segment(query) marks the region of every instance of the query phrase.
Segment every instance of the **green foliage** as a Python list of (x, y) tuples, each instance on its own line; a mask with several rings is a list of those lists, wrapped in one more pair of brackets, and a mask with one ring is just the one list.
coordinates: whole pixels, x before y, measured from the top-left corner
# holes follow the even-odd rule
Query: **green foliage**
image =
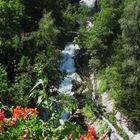
[[(19, 120), (15, 125), (9, 128), (8, 129), (8, 130), (3, 133), (1, 137), (3, 137), (5, 139), (17, 139), (21, 138), (24, 133), (27, 133), (27, 136), (25, 136), (29, 139), (36, 139), (36, 140), (38, 139), (39, 140), (46, 137), (44, 136), (47, 135), (47, 132), (44, 131), (47, 131), (47, 128), (46, 128), (44, 123), (40, 120), (36, 117), (38, 116), (33, 116), (29, 118), (24, 118)], [(27, 132), (24, 132), (25, 131)]]
[(82, 110), (83, 113), (88, 119), (93, 118), (94, 114), (92, 108), (91, 110), (91, 106), (86, 104), (84, 108)]
[(99, 14), (98, 15), (97, 14), (94, 22), (94, 26), (93, 29), (90, 30), (90, 38), (91, 39), (87, 40), (87, 47), (89, 48), (91, 56), (96, 59), (92, 63), (94, 69), (94, 65), (98, 69), (102, 66), (108, 64), (110, 61), (111, 56), (114, 50), (113, 46), (112, 45), (113, 41), (116, 37), (117, 32), (119, 32), (118, 19), (118, 14), (116, 10), (111, 8), (108, 8), (101, 10)]
[[(40, 41), (40, 46), (46, 46), (44, 45), (48, 46), (55, 45), (57, 41), (57, 37), (59, 32), (57, 28), (55, 27), (54, 22), (51, 16), (51, 13), (44, 13), (42, 18), (39, 23), (39, 34), (40, 32), (39, 37), (38, 41), (39, 39)], [(41, 44), (41, 42), (43, 43), (45, 44)]]
[[(53, 21), (51, 17), (51, 13), (44, 13), (44, 15), (40, 21), (39, 24), (39, 30), (28, 35), (22, 36), (20, 40), (18, 37), (15, 37), (9, 41), (10, 40), (6, 39), (7, 49), (1, 48), (2, 50), (2, 57), (0, 60), (0, 62), (4, 64), (6, 68), (5, 67), (6, 75), (6, 80), (2, 79), (2, 80), (8, 88), (4, 88), (1, 92), (1, 100), (3, 104), (10, 105), (14, 105), (18, 103), (22, 104), (26, 104), (29, 100), (28, 96), (29, 92), (29, 91), (36, 81), (42, 76), (44, 77), (44, 75), (49, 78), (49, 83), (47, 87), (46, 86), (47, 91), (52, 85), (57, 85), (60, 74), (57, 68), (59, 64), (60, 54), (60, 52), (56, 50), (57, 39), (59, 31), (58, 30), (55, 26)], [(3, 43), (1, 46), (2, 46), (6, 47)], [(5, 97), (5, 93), (7, 93), (6, 95)]]
[(101, 82), (99, 92), (109, 91), (111, 97), (115, 99), (117, 107), (127, 116), (134, 122), (139, 125), (140, 115), (139, 117), (140, 104), (139, 102), (140, 98), (139, 94), (140, 88), (140, 73), (139, 67), (140, 61), (139, 57), (140, 55), (139, 50), (140, 46), (139, 37), (139, 9), (138, 7), (140, 3), (138, 0), (134, 1), (128, 0), (124, 1), (116, 0), (102, 0), (98, 1), (99, 11), (93, 15), (93, 27), (87, 29), (83, 27), (79, 29), (79, 34), (76, 40), (82, 47), (86, 48), (88, 53), (90, 54), (90, 58), (89, 63), (90, 71), (95, 75), (100, 75)]
[[(29, 100), (27, 99), (29, 99), (26, 95), (24, 96), (23, 90), (22, 88), (25, 88), (25, 84), (24, 87), (21, 86), (24, 86), (20, 83), (20, 87), (19, 84), (12, 84), (8, 82), (7, 81), (7, 76), (5, 68), (1, 66), (0, 71), (0, 82), (1, 80), (0, 89), (1, 89), (0, 92), (0, 98), (2, 103), (6, 105), (9, 105), (9, 107), (12, 103), (13, 105), (20, 104), (26, 104)], [(21, 82), (23, 81), (19, 81)]]
[(106, 133), (109, 129), (107, 124), (105, 124), (101, 127), (103, 128), (97, 133), (97, 137), (100, 137)]
[[(69, 138), (71, 132), (73, 132), (71, 138), (71, 139), (75, 140), (73, 139), (79, 138), (81, 134), (86, 133), (79, 125), (77, 127), (74, 123), (66, 122), (56, 127), (55, 125), (55, 128), (53, 123), (52, 125), (50, 121), (46, 122), (43, 122), (37, 115), (33, 115), (29, 117), (15, 118), (5, 118), (4, 126), (4, 130), (0, 132), (0, 138), (3, 139), (30, 139), (39, 140), (46, 139), (44, 140), (56, 139), (60, 139)], [(11, 126), (8, 124), (11, 124), (11, 120), (13, 120), (14, 121)]]
[(69, 133), (72, 132), (72, 135), (70, 139), (73, 140), (74, 140), (80, 137), (80, 134), (85, 134), (86, 132), (86, 130), (85, 132), (79, 124), (76, 128), (75, 124), (67, 122), (65, 124), (65, 129), (63, 133), (66, 135), (67, 135), (71, 134)]
[[(31, 90), (30, 98), (31, 97), (32, 97), (36, 99), (37, 101), (37, 105), (41, 107), (49, 109), (49, 111), (55, 114), (60, 114), (59, 118), (61, 116), (64, 111), (70, 111), (70, 113), (73, 109), (76, 110), (78, 106), (77, 100), (73, 97), (69, 95), (62, 94), (62, 93), (59, 95), (50, 96), (49, 94), (46, 94), (46, 88), (48, 83), (48, 79), (44, 78), (45, 79), (40, 79), (36, 84)], [(56, 101), (57, 104), (57, 102), (59, 103), (59, 107), (56, 109), (54, 109), (53, 105)], [(59, 109), (57, 110), (61, 109), (61, 112), (55, 112), (55, 110)]]
[(120, 19), (121, 11), (116, 8), (108, 7), (103, 7), (98, 13), (94, 15), (93, 28), (92, 26), (89, 30), (85, 29), (81, 29), (80, 32), (78, 39), (76, 40), (81, 43), (79, 44), (88, 49), (89, 55), (90, 53), (91, 58), (89, 62), (90, 69), (95, 73), (111, 63), (111, 58), (114, 52), (114, 48), (113, 44), (114, 42), (117, 38), (117, 36), (120, 32), (120, 26), (118, 20)]
[[(18, 139), (24, 137), (28, 139), (32, 139), (39, 140), (44, 139), (48, 140), (53, 139), (62, 139), (69, 138), (73, 140), (79, 138), (81, 134), (86, 133), (86, 130), (85, 132), (79, 124), (78, 126), (74, 123), (67, 121), (74, 116), (69, 116), (68, 120), (63, 120), (61, 118), (63, 113), (67, 111), (68, 112), (72, 112), (72, 110), (76, 110), (77, 108), (77, 102), (75, 98), (69, 95), (59, 94), (61, 95), (55, 96), (49, 96), (46, 92), (46, 88), (48, 84), (48, 79), (44, 78), (44, 80), (40, 79), (31, 90), (30, 98), (34, 98), (40, 111), (39, 113), (41, 114), (41, 109), (47, 109), (49, 112), (51, 117), (46, 121), (48, 122), (43, 122), (37, 115), (33, 115), (29, 117), (25, 116), (23, 117), (15, 118), (13, 117), (12, 119), (17, 119), (15, 120), (16, 122), (11, 126), (9, 126), (9, 122), (10, 120), (11, 122), (11, 118), (7, 119), (3, 119), (5, 120), (4, 127), (5, 129), (2, 131), (0, 131), (0, 138), (5, 139)], [(15, 115), (20, 115), (20, 113), (15, 111)], [(70, 135), (71, 131), (72, 133), (71, 137)], [(4, 72), (2, 69), (3, 74), (4, 76)]]
[(87, 20), (87, 14), (89, 10), (85, 7), (84, 6), (80, 6), (77, 11), (76, 6), (74, 6), (71, 4), (69, 4), (66, 11), (63, 13), (63, 17), (64, 23), (66, 26), (65, 30), (66, 29), (72, 31), (76, 31), (77, 28), (76, 27), (80, 25), (82, 26), (85, 25), (85, 24)]
[(0, 34), (1, 40), (5, 39), (3, 40), (10, 38), (8, 39), (12, 39), (15, 35), (19, 35), (20, 31), (21, 33), (21, 28), (20, 24), (23, 17), (23, 11), (24, 7), (21, 3), (20, 0), (1, 0), (0, 3), (0, 9), (1, 13), (0, 20), (0, 25), (1, 29), (0, 30)]
[(134, 122), (136, 122), (138, 126), (139, 124), (139, 114), (140, 106), (139, 102), (140, 98), (139, 93), (139, 64), (139, 47), (138, 47), (140, 44), (138, 40), (139, 29), (138, 26), (139, 25), (138, 18), (139, 13), (138, 6), (140, 3), (137, 1), (133, 2), (127, 1), (126, 6), (125, 10), (124, 8), (124, 13), (120, 21), (122, 32), (122, 39), (118, 39), (118, 43), (114, 45), (117, 47), (115, 56), (113, 56), (113, 63), (111, 67), (106, 68), (103, 78), (106, 82), (107, 87), (110, 91), (111, 95), (115, 98), (117, 105), (118, 108)]
[(101, 9), (104, 8), (113, 7), (114, 8), (118, 8), (119, 5), (122, 5), (120, 4), (124, 2), (120, 0), (105, 0), (107, 1), (103, 0), (100, 0), (99, 3), (99, 5)]
[(20, 35), (22, 30), (21, 26), (21, 22), (23, 17), (24, 9), (24, 7), (19, 0), (13, 1), (14, 0), (9, 0), (5, 1), (1, 0), (0, 3), (0, 12), (1, 10), (0, 23), (1, 28), (0, 31), (0, 63), (6, 65), (4, 66), (8, 68), (6, 69), (7, 73), (7, 78), (8, 82), (15, 82), (15, 71), (16, 63), (17, 63), (19, 59), (21, 54), (20, 49)]
[[(40, 108), (47, 109), (49, 112), (51, 116), (49, 120), (47, 122), (47, 128), (49, 131), (47, 138), (47, 139), (51, 138), (52, 139), (62, 139), (68, 137), (70, 134), (70, 132), (74, 132), (72, 134), (71, 140), (72, 138), (73, 140), (79, 137), (81, 133), (85, 133), (85, 132), (80, 125), (77, 126), (73, 123), (69, 122), (65, 120), (62, 120), (61, 118), (64, 112), (72, 112), (72, 110), (76, 110), (78, 106), (75, 98), (69, 95), (65, 95), (61, 93), (60, 95), (54, 96), (50, 96), (46, 94), (45, 89), (45, 88), (48, 83), (47, 79), (42, 80), (40, 79), (38, 83), (32, 88), (30, 97), (36, 98), (37, 99), (37, 103)], [(61, 123), (58, 125), (54, 125), (55, 123), (56, 122)], [(42, 88), (40, 88), (40, 85), (42, 85)], [(69, 120), (72, 116), (69, 116), (71, 117), (67, 119)]]
[[(70, 123), (61, 121), (62, 124), (58, 127), (54, 125), (54, 121), (60, 120), (63, 112), (67, 111), (71, 112), (79, 107), (84, 107), (83, 110), (87, 116), (91, 117), (97, 106), (93, 103), (91, 94), (92, 92), (92, 85), (88, 82), (82, 85), (76, 84), (76, 99), (70, 96), (64, 95), (57, 95), (57, 92), (51, 92), (51, 89), (56, 87), (59, 85), (61, 74), (58, 70), (59, 63), (62, 57), (59, 48), (63, 46), (67, 40), (70, 41), (75, 37), (75, 41), (82, 47), (86, 49), (90, 56), (89, 67), (92, 73), (94, 73), (96, 78), (98, 73), (101, 80), (99, 92), (109, 91), (111, 97), (115, 99), (117, 107), (136, 124), (140, 125), (140, 93), (139, 95), (140, 87), (140, 59), (139, 22), (140, 12), (139, 8), (140, 4), (139, 0), (134, 1), (130, 0), (120, 1), (122, 0), (100, 0), (98, 3), (98, 11), (91, 17), (92, 27), (87, 28), (89, 18), (86, 16), (92, 13), (84, 6), (79, 6), (79, 0), (42, 0), (38, 1), (34, 0), (0, 0), (0, 66), (0, 100), (5, 105), (11, 106), (16, 104), (34, 106), (38, 105), (39, 109), (48, 109), (52, 116), (47, 123), (48, 127), (44, 127), (44, 123), (36, 117), (31, 118), (28, 120), (23, 119), (17, 125), (9, 130), (9, 132), (5, 133), (6, 139), (9, 139), (10, 135), (15, 139), (18, 139), (21, 135), (28, 122), (30, 135), (32, 139), (61, 139), (65, 138), (67, 133), (72, 129), (74, 133), (71, 139), (77, 139), (80, 135), (81, 127)], [(54, 103), (59, 102), (60, 106), (61, 106), (59, 111), (54, 107)], [(113, 115), (109, 116), (109, 118), (115, 125)], [(89, 91), (82, 93), (86, 86), (89, 88)], [(65, 128), (67, 132), (64, 134), (60, 134)], [(126, 135), (122, 132), (119, 133), (127, 139)], [(31, 94), (31, 99), (28, 95)]]

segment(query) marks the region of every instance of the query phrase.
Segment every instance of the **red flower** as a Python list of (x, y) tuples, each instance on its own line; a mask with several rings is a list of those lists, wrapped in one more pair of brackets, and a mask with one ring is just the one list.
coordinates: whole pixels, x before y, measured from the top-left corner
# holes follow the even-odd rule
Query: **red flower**
[(0, 112), (0, 122), (4, 122), (5, 121), (5, 117), (3, 113), (4, 112)]
[(16, 106), (18, 107), (14, 108), (12, 112), (13, 116), (11, 117), (15, 118), (18, 118), (22, 116), (24, 114), (22, 114), (20, 106)]
[(80, 140), (97, 140), (95, 139), (96, 133), (96, 131), (94, 127), (90, 126), (88, 126), (88, 133), (80, 136)]
[(4, 112), (0, 112), (0, 131), (3, 131), (4, 129), (4, 125), (5, 117), (3, 113)]
[(13, 113), (13, 118), (18, 118), (27, 117), (37, 114), (38, 112), (36, 108), (35, 109), (31, 108), (22, 108), (19, 106), (17, 106), (14, 110), (13, 108), (12, 115)]
[(89, 134), (82, 135), (80, 136), (80, 140), (96, 140), (92, 134), (88, 133)]
[(88, 133), (89, 134), (82, 135), (80, 136), (80, 140), (96, 140), (92, 134)]
[(94, 127), (90, 126), (88, 126), (88, 132), (94, 136), (96, 136), (96, 131)]

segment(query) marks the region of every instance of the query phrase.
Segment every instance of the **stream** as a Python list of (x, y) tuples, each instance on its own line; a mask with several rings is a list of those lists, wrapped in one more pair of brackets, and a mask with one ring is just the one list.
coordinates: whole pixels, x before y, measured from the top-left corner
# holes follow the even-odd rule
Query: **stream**
[[(62, 72), (66, 72), (66, 75), (59, 86), (59, 87), (58, 91), (65, 94), (73, 95), (75, 93), (72, 90), (73, 85), (72, 81), (75, 80), (79, 82), (83, 82), (82, 81), (79, 75), (77, 74), (75, 64), (75, 60), (74, 60), (80, 49), (78, 45), (73, 43), (67, 43), (65, 46), (64, 50), (62, 51), (63, 57), (63, 59), (59, 68), (60, 71)], [(107, 119), (103, 117), (103, 121), (108, 124), (108, 126), (112, 129), (113, 133), (113, 135), (111, 135), (111, 140), (123, 140), (123, 138), (120, 138), (122, 137), (118, 135), (117, 131), (111, 123)]]
[[(72, 81), (75, 80), (79, 82), (83, 82), (82, 81), (79, 75), (77, 74), (75, 64), (75, 60), (74, 60), (80, 49), (78, 45), (73, 43), (67, 43), (65, 46), (64, 50), (62, 51), (63, 57), (63, 59), (59, 68), (60, 71), (62, 72), (66, 72), (66, 75), (59, 86), (59, 87), (58, 91), (65, 94), (73, 95), (75, 93), (72, 90), (73, 85)], [(111, 136), (111, 140), (123, 140), (120, 135), (118, 135), (117, 131), (111, 123), (107, 119), (103, 117), (103, 121), (108, 124), (108, 125), (111, 129), (113, 132), (113, 134)]]
[(64, 50), (62, 51), (63, 57), (63, 59), (59, 69), (62, 72), (66, 72), (66, 75), (63, 80), (62, 80), (58, 90), (59, 92), (71, 95), (75, 94), (74, 93), (72, 90), (72, 89), (73, 86), (72, 81), (75, 80), (79, 82), (83, 82), (82, 81), (80, 77), (76, 72), (75, 62), (74, 61), (76, 60), (74, 60), (80, 49), (78, 45), (76, 44), (71, 43), (67, 43), (65, 46)]
[[(63, 80), (62, 80), (58, 90), (59, 90), (59, 92), (66, 94), (72, 95), (75, 93), (72, 90), (73, 85), (72, 82), (74, 80), (79, 81), (77, 82), (82, 82), (81, 78), (80, 77), (76, 72), (76, 69), (74, 60), (80, 49), (78, 45), (73, 43), (67, 43), (65, 46), (64, 50), (62, 51), (63, 57), (62, 63), (61, 64), (59, 70), (63, 72), (66, 72), (66, 75)], [(103, 117), (103, 121), (108, 124), (108, 125), (112, 130), (114, 134), (112, 135), (111, 136), (111, 140), (123, 140), (120, 135), (118, 135), (117, 131), (111, 123), (107, 119)]]

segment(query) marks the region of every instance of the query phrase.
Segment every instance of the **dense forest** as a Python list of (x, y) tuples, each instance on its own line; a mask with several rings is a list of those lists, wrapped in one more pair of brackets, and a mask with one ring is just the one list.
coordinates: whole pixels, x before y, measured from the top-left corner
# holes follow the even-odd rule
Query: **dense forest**
[[(140, 0), (96, 0), (92, 6), (88, 7), (85, 3), (78, 0), (0, 0), (0, 139), (5, 140), (25, 140), (61, 140), (65, 139), (78, 140), (107, 140), (106, 132), (109, 128), (100, 126), (104, 131), (97, 133), (94, 127), (87, 125), (91, 120), (95, 121), (103, 116), (109, 119), (111, 115), (111, 123), (115, 125), (113, 113), (107, 113), (104, 108), (101, 102), (102, 93), (107, 92), (110, 99), (114, 101), (115, 109), (119, 111), (129, 124), (129, 127), (134, 128), (135, 131), (140, 130), (140, 38)], [(67, 72), (62, 72), (60, 69), (63, 57), (62, 51), (68, 42), (72, 42), (79, 45), (79, 53), (74, 59), (77, 68), (77, 72), (80, 76), (83, 82), (72, 81), (74, 94), (73, 96), (64, 93), (60, 93), (58, 89)], [(118, 133), (124, 140), (140, 140), (138, 139), (132, 139), (123, 131), (117, 127)], [(94, 81), (100, 81), (98, 89), (91, 89), (92, 87), (90, 79), (90, 75), (94, 75)], [(93, 90), (95, 94), (95, 100), (91, 99)], [(89, 88), (88, 92), (83, 92), (85, 88)]]

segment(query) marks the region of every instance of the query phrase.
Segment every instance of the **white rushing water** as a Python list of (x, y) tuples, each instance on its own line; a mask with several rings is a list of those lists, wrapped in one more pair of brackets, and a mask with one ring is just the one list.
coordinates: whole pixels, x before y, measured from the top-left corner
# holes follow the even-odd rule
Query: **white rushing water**
[(76, 56), (79, 51), (80, 48), (79, 47), (77, 44), (69, 43), (68, 42), (65, 46), (64, 50), (62, 51), (63, 55), (63, 59), (59, 69), (61, 70), (59, 71), (66, 72), (67, 75), (64, 78), (61, 83), (59, 87), (59, 92), (61, 92), (65, 94), (68, 94), (73, 95), (74, 93), (73, 91), (72, 93), (72, 88), (73, 86), (72, 81), (75, 80), (79, 82), (83, 82), (82, 81), (80, 77), (76, 72), (75, 62), (74, 60)]
[(80, 3), (83, 3), (90, 8), (94, 7), (95, 5), (96, 0), (81, 0)]

